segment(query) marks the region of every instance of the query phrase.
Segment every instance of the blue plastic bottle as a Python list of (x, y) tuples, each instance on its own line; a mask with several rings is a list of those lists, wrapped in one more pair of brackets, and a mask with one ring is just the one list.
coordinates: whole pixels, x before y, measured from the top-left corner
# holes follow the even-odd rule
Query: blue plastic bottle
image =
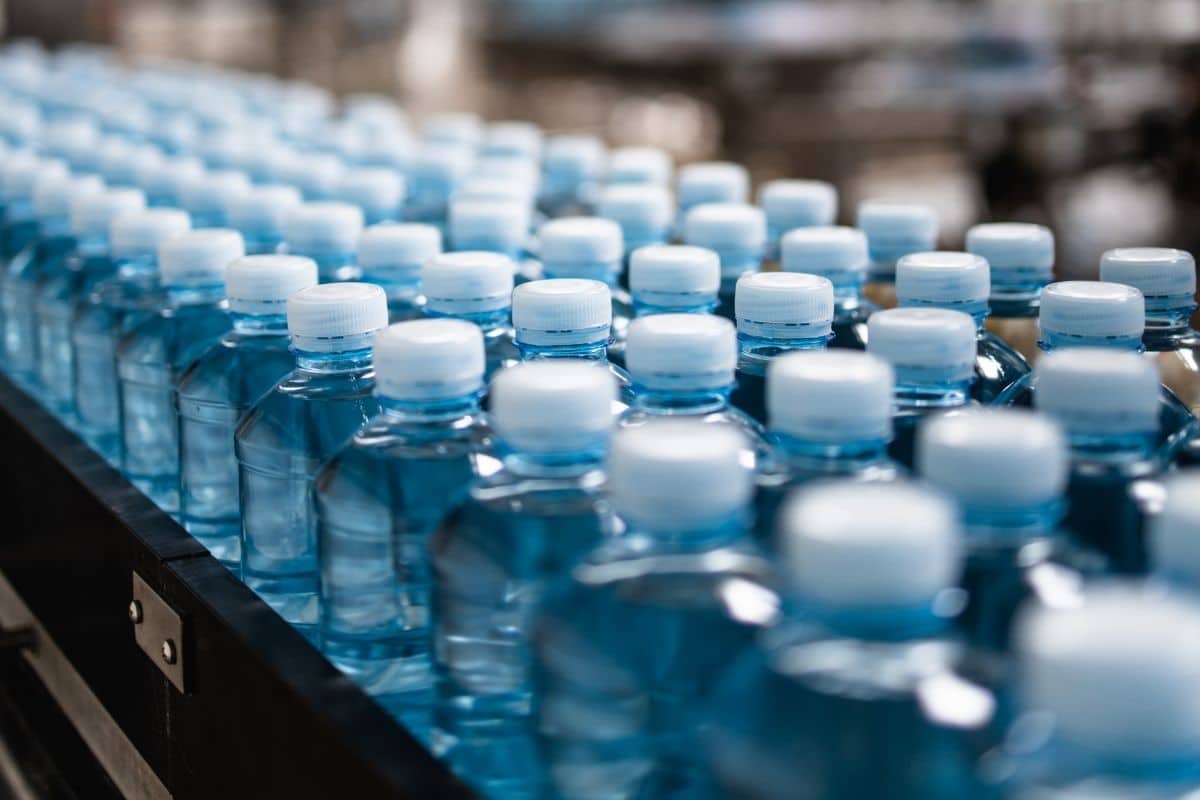
[(252, 406), (239, 423), (235, 434), (242, 524), (242, 579), (282, 616), (314, 641), (319, 638), (319, 573), (316, 523), (310, 496), (313, 480), (321, 465), (344, 445), (380, 409), (374, 395), (375, 381), (371, 345), (372, 337), (387, 325), (386, 295), (379, 286), (346, 282), (299, 290), (287, 299), (287, 324), (296, 360), (295, 368)]
[(1194, 593), (1200, 591), (1200, 545), (1195, 531), (1200, 530), (1200, 470), (1188, 469), (1173, 474), (1163, 480), (1166, 496), (1162, 506), (1150, 521), (1148, 542), (1150, 547), (1151, 565), (1155, 575), (1183, 591)]
[(146, 195), (148, 205), (152, 207), (182, 208), (182, 188), (187, 182), (197, 178), (204, 173), (203, 164), (197, 159), (190, 156), (176, 156), (157, 160), (147, 160), (138, 166), (136, 184)]
[(543, 132), (533, 123), (514, 120), (504, 120), (487, 124), (480, 147), (480, 156), (487, 157), (520, 158), (536, 162), (540, 160), (543, 143)]
[(597, 138), (589, 136), (563, 135), (548, 138), (543, 156), (541, 180), (537, 208), (547, 217), (585, 216), (595, 213), (599, 190), (599, 180), (603, 173), (605, 158), (604, 144)]
[(110, 251), (117, 268), (115, 274), (97, 284), (76, 311), (71, 334), (75, 368), (76, 418), (80, 435), (101, 455), (115, 465), (121, 464), (121, 405), (116, 359), (117, 345), (121, 338), (144, 320), (156, 314), (167, 303), (158, 278), (158, 244), (191, 228), (188, 215), (179, 209), (152, 209), (118, 216), (112, 220), (109, 233)]
[(629, 289), (635, 315), (639, 317), (668, 313), (688, 313), (711, 314), (717, 305), (720, 282), (720, 263), (718, 254), (709, 249), (684, 245), (646, 245), (630, 253), (628, 275)]
[(284, 160), (281, 166), (280, 182), (295, 186), (301, 193), (305, 202), (309, 204), (334, 202), (338, 196), (338, 189), (347, 167), (338, 156), (329, 153), (313, 152), (299, 152)]
[(181, 207), (189, 213), (195, 228), (221, 228), (229, 225), (227, 209), (234, 198), (249, 191), (251, 183), (243, 173), (230, 170), (206, 171), (182, 182), (179, 198)]
[(40, 383), (43, 402), (63, 421), (75, 426), (75, 368), (72, 327), (75, 316), (97, 283), (112, 276), (116, 268), (109, 249), (109, 229), (112, 220), (119, 216), (145, 210), (145, 197), (140, 191), (132, 189), (107, 189), (100, 192), (71, 198), (69, 212), (70, 232), (77, 243), (75, 249), (64, 262), (64, 269), (53, 275), (39, 288), (36, 301)]
[(198, 357), (180, 376), (174, 395), (179, 419), (180, 520), (182, 525), (224, 565), (239, 575), (241, 567), (240, 546), (241, 525), (235, 431), (239, 420), (253, 404), (294, 368), (295, 358), (290, 351), (285, 310), (287, 298), (295, 292), (317, 284), (317, 266), (309, 258), (281, 255), (254, 255), (231, 262), (225, 273), (225, 288), (233, 329)]
[(811, 482), (830, 479), (844, 479), (865, 482), (889, 482), (897, 480), (904, 471), (886, 452), (892, 436), (894, 378), (891, 366), (880, 357), (860, 352), (832, 350), (788, 353), (773, 360), (767, 370), (767, 408), (770, 454), (759, 466), (756, 491), (755, 536), (761, 548), (773, 550), (778, 510), (788, 493)]
[(94, 121), (87, 117), (72, 113), (62, 118), (47, 122), (40, 133), (38, 146), (41, 153), (50, 158), (63, 161), (74, 175), (97, 175), (95, 151), (99, 141), (99, 130)]
[(895, 283), (896, 261), (910, 253), (936, 250), (939, 227), (938, 214), (932, 207), (925, 205), (884, 201), (868, 201), (859, 205), (855, 224), (868, 238), (870, 264), (863, 295), (878, 308), (888, 309), (896, 306)]
[(822, 181), (808, 180), (780, 179), (763, 183), (758, 194), (758, 206), (763, 209), (767, 223), (767, 239), (766, 260), (778, 262), (781, 258), (781, 241), (785, 234), (795, 229), (834, 226), (838, 204), (837, 190), (833, 185)]
[(439, 112), (426, 117), (423, 122), (422, 135), (426, 142), (461, 147), (472, 154), (478, 146), (483, 136), (483, 123), (477, 115), (467, 112)]
[(474, 152), (461, 146), (432, 143), (424, 146), (419, 150), (412, 165), (403, 219), (407, 221), (428, 223), (437, 227), (445, 234), (447, 230), (450, 199), (455, 193), (470, 170)]
[(625, 147), (613, 149), (609, 154), (605, 178), (609, 186), (626, 185), (652, 185), (666, 188), (670, 185), (674, 168), (670, 154), (663, 149), (652, 147)]
[(995, 402), (1013, 386), (1026, 381), (1031, 369), (1024, 358), (1006, 342), (985, 328), (990, 292), (990, 271), (987, 260), (980, 256), (963, 252), (936, 251), (910, 254), (902, 257), (896, 264), (895, 287), (900, 307), (941, 308), (966, 313), (975, 319), (977, 326), (977, 353), (975, 361), (976, 380), (972, 385), (972, 397), (984, 404)]
[(612, 332), (614, 345), (623, 343), (628, 325), (634, 315), (633, 304), (629, 293), (619, 286), (619, 278), (622, 270), (623, 240), (621, 229), (613, 220), (591, 217), (569, 217), (550, 221), (541, 226), (538, 233), (539, 251), (543, 274), (547, 278), (571, 278), (597, 280), (607, 284), (612, 294)]
[(484, 337), (486, 358), (486, 379), (490, 381), (498, 369), (517, 363), (520, 357), (514, 340), (515, 334), (510, 320), (513, 290), (513, 270), (511, 261), (506, 257), (491, 253), (477, 252), (444, 253), (428, 260), (422, 265), (420, 291), (425, 300), (424, 313), (432, 317), (452, 317), (472, 322), (480, 327)]
[(975, 379), (976, 325), (973, 318), (962, 312), (927, 308), (903, 308), (875, 312), (868, 321), (868, 351), (890, 362), (895, 374), (894, 436), (888, 451), (891, 457), (907, 468), (913, 468), (916, 428), (923, 418), (973, 404), (969, 387)]
[(670, 193), (664, 186), (656, 184), (617, 184), (606, 187), (601, 194), (597, 213), (600, 217), (613, 220), (621, 227), (625, 250), (625, 262), (627, 266), (632, 252), (642, 247), (667, 243), (670, 239), (674, 216), (674, 205)]
[(66, 166), (60, 161), (40, 159), (30, 153), (22, 152), (10, 156), (4, 161), (0, 178), (0, 193), (3, 197), (3, 221), (0, 227), (0, 258), (5, 266), (37, 238), (38, 226), (33, 206), (33, 190), (35, 181), (40, 175), (67, 174)]
[(477, 326), (459, 319), (417, 320), (394, 325), (375, 337), (376, 391), (381, 410), (319, 473), (314, 484), (321, 557), (322, 644), (325, 654), (419, 738), (427, 740), (432, 722), (433, 684), (431, 645), (431, 574), (426, 551), (429, 536), (449, 510), (463, 500), (472, 481), (483, 472), (494, 471), (498, 464), (490, 454), (490, 434), (480, 409), (484, 370), (483, 338)]
[(695, 206), (688, 214), (683, 224), (683, 238), (687, 244), (711, 249), (718, 253), (721, 264), (721, 285), (719, 305), (715, 313), (736, 321), (734, 305), (736, 287), (741, 276), (760, 271), (766, 243), (766, 225), (764, 213), (758, 208), (742, 203), (717, 203)]
[(225, 210), (228, 225), (241, 233), (245, 241), (248, 255), (274, 254), (280, 251), (285, 239), (285, 221), (287, 213), (302, 202), (299, 191), (293, 187), (281, 185), (257, 185), (244, 192), (236, 193), (228, 199)]
[(613, 530), (605, 495), (605, 477), (601, 464), (609, 438), (616, 387), (609, 371), (574, 359), (522, 364), (499, 372), (490, 389), (491, 417), (504, 467), (475, 484), (430, 539), (429, 551), (433, 574), (433, 652), (435, 676), (434, 750), (457, 773), (491, 797), (537, 797), (544, 779), (535, 737), (532, 626), (548, 583), (563, 576)]
[(363, 271), (363, 281), (380, 285), (387, 292), (390, 318), (392, 323), (416, 319), (422, 316), (425, 299), (420, 292), (421, 266), (442, 253), (442, 239), (440, 231), (436, 227), (420, 223), (385, 223), (368, 227), (359, 239), (358, 262)]
[(989, 299), (989, 315), (984, 325), (988, 330), (1008, 343), (1032, 365), (1040, 354), (1037, 345), (1038, 332), (1037, 322), (1042, 290), (1052, 279), (1055, 255), (1055, 240), (1052, 232), (1044, 226), (1026, 223), (989, 223), (974, 226), (966, 232), (966, 250), (983, 257), (989, 262), (991, 274), (991, 291)]
[(741, 278), (737, 284), (736, 314), (739, 348), (737, 383), (732, 396), (732, 404), (761, 423), (766, 422), (766, 383), (767, 367), (772, 359), (788, 351), (824, 349), (831, 336), (834, 301), (832, 282), (823, 277), (797, 273), (754, 273)]
[(526, 247), (530, 226), (529, 206), (522, 200), (465, 199), (454, 199), (450, 204), (448, 236), (449, 250), (456, 252), (476, 251), (500, 254), (509, 258), (516, 270), (515, 277), (518, 283), (537, 276), (538, 265), (527, 258)]
[(341, 179), (338, 190), (339, 199), (362, 209), (365, 224), (369, 226), (387, 222), (397, 222), (402, 218), (405, 188), (403, 176), (394, 169), (382, 167), (361, 167), (348, 171)]
[(989, 723), (994, 704), (990, 693), (956, 674), (962, 651), (949, 633), (961, 563), (960, 532), (952, 505), (939, 496), (908, 484), (850, 484), (815, 487), (801, 493), (783, 509), (779, 538), (784, 603), (782, 620), (760, 637), (726, 674), (712, 706), (706, 750), (723, 796), (780, 799), (807, 796), (836, 800), (883, 797), (899, 800), (957, 800), (987, 796), (975, 776), (970, 737)]
[(867, 338), (867, 318), (878, 308), (863, 298), (863, 283), (869, 261), (866, 237), (860, 230), (846, 227), (807, 227), (787, 232), (782, 238), (779, 257), (783, 271), (820, 275), (830, 280), (834, 289), (834, 306), (833, 337), (828, 345), (835, 348), (865, 349)]
[(162, 152), (152, 145), (140, 144), (118, 136), (108, 136), (103, 138), (97, 147), (98, 169), (107, 186), (137, 188), (139, 184), (139, 177), (154, 165), (163, 163), (164, 159)]
[(748, 201), (750, 180), (748, 172), (744, 166), (730, 162), (700, 162), (683, 166), (678, 172), (676, 186), (678, 206), (678, 219), (685, 220), (691, 209), (704, 204), (744, 204)]
[(361, 269), (356, 262), (358, 242), (363, 230), (363, 215), (358, 207), (338, 202), (306, 202), (287, 210), (284, 220), (284, 252), (311, 258), (318, 264), (321, 282), (354, 281), (361, 277)]

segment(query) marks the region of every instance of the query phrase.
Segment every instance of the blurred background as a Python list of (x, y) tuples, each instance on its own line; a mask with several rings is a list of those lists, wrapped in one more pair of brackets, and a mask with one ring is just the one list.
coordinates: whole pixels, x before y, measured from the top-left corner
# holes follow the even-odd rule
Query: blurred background
[(111, 44), (132, 64), (169, 56), (309, 80), (339, 92), (372, 91), (393, 94), (416, 118), (428, 111), (473, 110), (493, 119), (531, 119), (551, 131), (596, 133), (612, 145), (652, 144), (669, 149), (679, 162), (721, 157), (746, 163), (757, 183), (775, 177), (825, 178), (841, 189), (841, 220), (850, 222), (856, 202), (870, 196), (920, 197), (942, 211), (944, 247), (958, 246), (967, 225), (986, 219), (1016, 219), (1049, 223), (1059, 236), (1061, 276), (1093, 275), (1099, 252), (1116, 245), (1156, 244), (1200, 250), (1200, 69), (1200, 0), (397, 0), (0, 0), (5, 38), (34, 37), (51, 46), (76, 40)]

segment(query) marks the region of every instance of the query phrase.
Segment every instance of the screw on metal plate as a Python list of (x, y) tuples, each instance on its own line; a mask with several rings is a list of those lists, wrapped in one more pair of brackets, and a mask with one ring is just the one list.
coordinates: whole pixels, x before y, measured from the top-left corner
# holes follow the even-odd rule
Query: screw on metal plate
[(163, 660), (168, 664), (174, 664), (176, 661), (176, 649), (175, 644), (172, 640), (168, 639), (163, 641), (161, 648), (161, 655)]
[(187, 692), (187, 664), (186, 635), (183, 618), (172, 608), (135, 572), (132, 577), (133, 587), (133, 598), (128, 607), (128, 615), (133, 625), (134, 636), (139, 647), (180, 692)]
[(128, 607), (128, 614), (129, 618), (133, 624), (140, 624), (143, 620), (143, 613), (141, 605), (137, 600), (131, 600), (131, 601)]

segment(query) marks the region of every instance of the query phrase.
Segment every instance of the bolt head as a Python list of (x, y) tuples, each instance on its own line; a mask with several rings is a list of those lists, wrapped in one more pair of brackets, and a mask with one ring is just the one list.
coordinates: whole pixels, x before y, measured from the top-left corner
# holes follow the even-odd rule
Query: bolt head
[(141, 604), (136, 600), (131, 600), (128, 607), (128, 616), (132, 623), (139, 624), (143, 621), (143, 613)]
[(177, 658), (176, 647), (173, 640), (168, 639), (163, 641), (161, 648), (161, 654), (164, 661), (168, 664), (174, 664)]

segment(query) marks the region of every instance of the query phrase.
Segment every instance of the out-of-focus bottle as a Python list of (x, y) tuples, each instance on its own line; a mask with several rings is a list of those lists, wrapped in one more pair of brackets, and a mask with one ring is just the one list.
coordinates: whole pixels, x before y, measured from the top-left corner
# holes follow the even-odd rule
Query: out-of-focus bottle
[(383, 223), (366, 228), (358, 243), (358, 263), (363, 271), (363, 281), (382, 286), (388, 295), (389, 318), (392, 323), (421, 318), (425, 301), (420, 291), (421, 269), (426, 262), (442, 253), (442, 240), (440, 231), (434, 226), (417, 223)]
[(425, 298), (424, 313), (431, 317), (452, 317), (472, 322), (480, 327), (484, 337), (486, 360), (486, 379), (490, 380), (499, 369), (515, 364), (520, 358), (515, 342), (511, 316), (513, 288), (513, 267), (508, 257), (486, 252), (443, 253), (427, 260), (421, 268), (421, 294)]
[(447, 231), (450, 201), (469, 172), (474, 158), (472, 151), (456, 145), (436, 144), (427, 144), (420, 149), (416, 155), (409, 175), (404, 214), (405, 221), (424, 222), (440, 228), (444, 235)]
[(542, 162), (542, 177), (538, 202), (539, 211), (549, 218), (590, 215), (595, 212), (605, 160), (604, 144), (593, 136), (553, 136), (547, 140)]
[[(608, 186), (601, 192), (597, 215), (614, 221), (621, 227), (625, 249), (624, 262), (628, 268), (632, 252), (642, 247), (665, 244), (669, 241), (674, 220), (674, 205), (669, 189), (657, 184), (619, 184)], [(628, 286), (628, 272), (622, 273), (622, 285)]]
[(937, 211), (928, 205), (878, 201), (866, 201), (858, 206), (856, 225), (867, 237), (870, 257), (870, 265), (864, 291), (865, 297), (879, 308), (888, 309), (896, 307), (895, 280), (896, 261), (910, 253), (936, 251), (939, 225)]
[(867, 337), (867, 319), (877, 307), (863, 298), (863, 282), (868, 265), (868, 254), (866, 236), (857, 229), (845, 227), (808, 227), (790, 231), (783, 236), (781, 247), (781, 267), (784, 271), (820, 275), (830, 280), (834, 288), (834, 309), (833, 338), (828, 346), (836, 348), (865, 349)]
[(1148, 541), (1153, 572), (1173, 585), (1189, 593), (1200, 592), (1200, 541), (1195, 534), (1200, 528), (1200, 470), (1191, 469), (1176, 472), (1163, 480), (1166, 496), (1161, 508), (1150, 520)]
[(274, 254), (280, 251), (285, 239), (285, 222), (288, 212), (301, 203), (301, 195), (295, 187), (280, 185), (257, 185), (244, 192), (238, 192), (228, 199), (226, 207), (226, 218), (228, 225), (241, 233), (245, 242), (247, 254), (252, 255)]
[(971, 227), (966, 233), (966, 250), (987, 259), (991, 272), (990, 314), (984, 324), (987, 330), (1009, 343), (1032, 365), (1041, 354), (1037, 346), (1038, 334), (1037, 321), (1042, 290), (1052, 279), (1055, 256), (1054, 234), (1044, 226), (1026, 223), (987, 223)]
[(736, 321), (734, 305), (735, 293), (740, 277), (760, 271), (766, 240), (766, 226), (765, 217), (760, 209), (746, 204), (720, 203), (698, 205), (691, 210), (684, 221), (684, 239), (687, 244), (708, 248), (718, 253), (721, 265), (721, 285), (719, 305), (715, 313)]
[(781, 241), (788, 232), (801, 228), (834, 226), (838, 202), (837, 189), (831, 184), (822, 181), (785, 179), (779, 179), (762, 184), (758, 194), (758, 206), (763, 209), (767, 222), (767, 241), (766, 260), (777, 263), (781, 258)]
[(321, 282), (354, 281), (361, 277), (361, 269), (357, 263), (357, 247), (364, 227), (362, 211), (356, 206), (338, 202), (306, 202), (288, 209), (284, 218), (284, 253), (312, 258), (318, 264)]
[(347, 171), (340, 180), (337, 195), (340, 200), (356, 206), (362, 210), (365, 224), (369, 226), (389, 222), (397, 222), (402, 218), (405, 192), (405, 183), (402, 175), (394, 169), (382, 167), (361, 167)]
[(597, 280), (608, 284), (612, 297), (612, 346), (623, 345), (628, 325), (634, 316), (633, 302), (628, 292), (619, 286), (623, 251), (623, 238), (620, 226), (612, 220), (590, 217), (571, 217), (552, 220), (539, 229), (539, 254), (543, 273), (546, 278), (569, 278)]
[(748, 201), (750, 180), (746, 168), (739, 164), (728, 162), (700, 162), (686, 165), (679, 170), (676, 183), (676, 197), (679, 204), (678, 219), (684, 220), (690, 210), (700, 205), (717, 203), (744, 204)]
[(530, 207), (522, 202), (468, 199), (454, 199), (450, 205), (448, 234), (449, 250), (456, 252), (474, 251), (495, 253), (506, 257), (514, 269), (514, 278), (518, 284), (537, 277), (541, 267), (528, 256), (526, 249), (530, 224)]
[(221, 170), (200, 173), (184, 181), (180, 189), (179, 199), (181, 207), (190, 214), (194, 228), (226, 227), (229, 223), (227, 209), (231, 201), (236, 197), (249, 191), (251, 187), (248, 179), (243, 173), (230, 170)]
[(670, 185), (674, 168), (671, 157), (665, 150), (651, 147), (625, 147), (613, 149), (609, 154), (606, 176), (606, 180), (610, 186), (621, 185), (655, 185), (665, 187)]

